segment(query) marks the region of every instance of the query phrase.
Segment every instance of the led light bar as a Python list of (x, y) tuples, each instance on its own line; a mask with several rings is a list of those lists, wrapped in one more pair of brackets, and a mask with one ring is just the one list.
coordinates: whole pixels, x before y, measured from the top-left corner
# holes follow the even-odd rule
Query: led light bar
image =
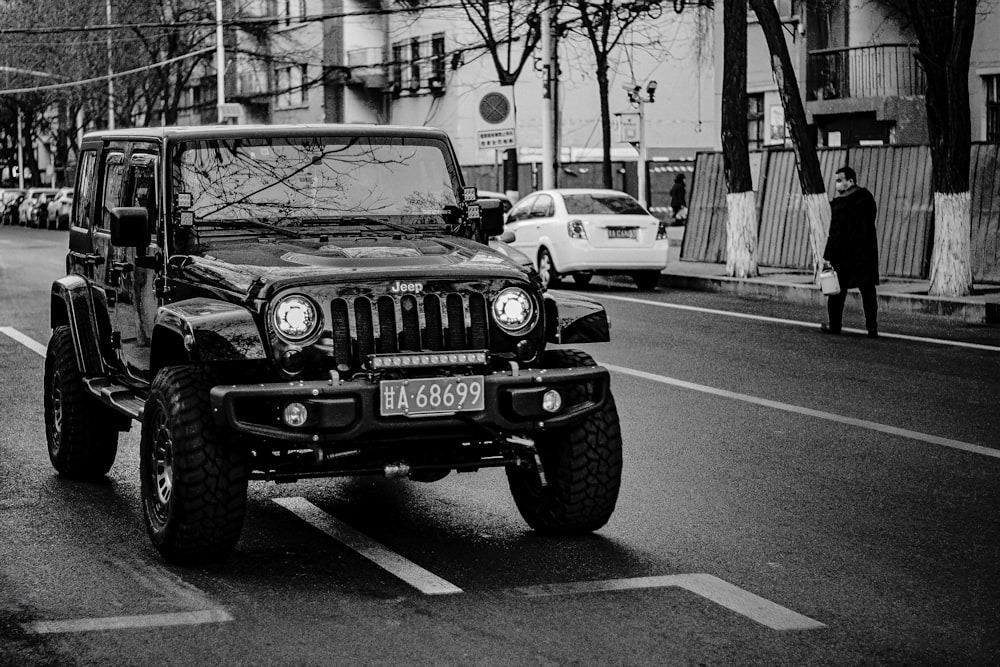
[(388, 354), (377, 354), (369, 355), (369, 367), (375, 370), (394, 368), (409, 368), (472, 365), (485, 365), (487, 361), (487, 352), (483, 350), (475, 350), (473, 351), (438, 352), (427, 352)]

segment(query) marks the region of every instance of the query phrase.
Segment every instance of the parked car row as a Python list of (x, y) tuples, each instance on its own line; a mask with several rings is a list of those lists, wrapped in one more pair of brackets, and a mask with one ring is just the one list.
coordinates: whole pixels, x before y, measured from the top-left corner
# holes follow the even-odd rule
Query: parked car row
[(73, 188), (39, 188), (21, 189), (13, 188), (0, 191), (0, 225), (19, 225), (35, 228), (67, 230), (69, 226), (69, 216), (72, 208), (73, 196)]
[(565, 275), (572, 276), (574, 283), (586, 285), (595, 274), (623, 274), (631, 277), (640, 290), (654, 289), (667, 262), (669, 246), (667, 235), (668, 223), (655, 217), (627, 193), (612, 190), (590, 189), (555, 189), (534, 192), (520, 199), (510, 210), (506, 219), (503, 240), (532, 259), (545, 287), (555, 287)]

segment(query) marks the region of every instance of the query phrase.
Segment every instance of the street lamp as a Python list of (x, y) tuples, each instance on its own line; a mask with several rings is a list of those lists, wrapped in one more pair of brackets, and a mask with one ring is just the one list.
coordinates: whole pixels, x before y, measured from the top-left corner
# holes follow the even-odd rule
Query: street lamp
[(630, 103), (637, 109), (639, 130), (638, 137), (638, 196), (639, 203), (645, 208), (647, 207), (647, 184), (646, 161), (647, 150), (646, 145), (644, 108), (646, 104), (653, 103), (658, 85), (654, 79), (647, 84), (645, 91), (638, 85), (633, 82), (632, 86), (625, 86)]

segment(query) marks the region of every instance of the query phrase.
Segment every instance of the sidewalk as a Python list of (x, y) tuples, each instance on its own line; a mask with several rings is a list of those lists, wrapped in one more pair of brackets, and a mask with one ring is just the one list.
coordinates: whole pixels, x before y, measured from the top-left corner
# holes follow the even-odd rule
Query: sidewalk
[[(670, 227), (671, 249), (668, 264), (660, 280), (660, 287), (704, 291), (709, 291), (792, 302), (821, 307), (825, 306), (826, 298), (812, 281), (812, 274), (794, 269), (759, 267), (759, 277), (743, 279), (725, 276), (725, 264), (683, 261), (679, 257), (684, 227)], [(937, 297), (928, 295), (929, 281), (898, 278), (883, 278), (877, 290), (880, 310), (884, 311), (945, 317), (968, 323), (1000, 323), (1000, 285), (978, 284), (973, 285), (973, 295), (965, 297)], [(847, 299), (860, 307), (860, 292), (849, 289)]]

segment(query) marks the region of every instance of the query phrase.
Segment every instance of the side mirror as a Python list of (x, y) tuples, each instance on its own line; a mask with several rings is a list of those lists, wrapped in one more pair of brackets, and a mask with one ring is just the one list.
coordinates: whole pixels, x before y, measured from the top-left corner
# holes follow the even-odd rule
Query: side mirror
[(481, 235), (486, 238), (496, 236), (502, 233), (504, 228), (504, 213), (500, 199), (481, 199), (477, 201), (481, 211), (480, 230)]
[(120, 247), (140, 247), (144, 248), (149, 245), (151, 237), (148, 225), (148, 210), (142, 207), (116, 207), (111, 210), (111, 244)]

